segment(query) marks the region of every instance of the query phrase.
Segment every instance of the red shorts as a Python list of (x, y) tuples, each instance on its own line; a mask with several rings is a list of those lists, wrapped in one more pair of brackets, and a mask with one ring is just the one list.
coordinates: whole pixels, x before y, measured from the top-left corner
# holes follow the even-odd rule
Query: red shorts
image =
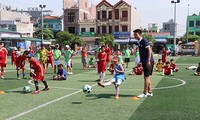
[(169, 70), (165, 70), (164, 73), (166, 75), (170, 75), (171, 71)]
[(16, 63), (16, 68), (17, 70), (24, 69), (25, 69), (25, 65), (24, 65), (20, 63)]
[(106, 70), (106, 62), (98, 62), (98, 73), (103, 72), (107, 71)]
[(168, 62), (167, 61), (166, 57), (162, 57), (162, 62), (164, 63)]
[(44, 81), (44, 70), (42, 75), (42, 72), (38, 72), (37, 71), (36, 76), (33, 77), (34, 81)]
[(6, 67), (6, 63), (0, 63), (0, 67), (4, 67), (2, 68)]
[(48, 58), (47, 61), (47, 63), (53, 63), (53, 59), (52, 58)]
[(110, 62), (110, 55), (107, 55), (106, 60), (106, 62)]

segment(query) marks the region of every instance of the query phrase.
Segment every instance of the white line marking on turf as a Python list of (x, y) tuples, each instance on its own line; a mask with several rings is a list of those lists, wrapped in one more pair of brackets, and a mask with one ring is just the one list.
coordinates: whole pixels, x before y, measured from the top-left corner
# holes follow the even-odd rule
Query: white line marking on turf
[[(79, 93), (82, 92), (82, 89), (79, 89), (79, 90), (70, 94), (68, 94), (62, 97), (56, 99), (48, 102), (40, 105), (29, 110), (18, 114), (14, 116), (8, 118), (5, 120), (12, 120), (18, 118), (27, 114), (34, 111), (46, 106), (56, 102), (62, 100), (71, 96)], [(97, 85), (98, 84), (92, 84), (94, 85), (90, 85), (93, 87)], [(130, 70), (128, 71), (125, 73), (130, 72)], [(105, 81), (112, 79), (110, 78)]]

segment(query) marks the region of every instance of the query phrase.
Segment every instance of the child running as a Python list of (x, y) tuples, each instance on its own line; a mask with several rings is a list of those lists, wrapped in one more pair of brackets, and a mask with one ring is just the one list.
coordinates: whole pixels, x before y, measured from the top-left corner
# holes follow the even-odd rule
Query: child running
[(45, 82), (44, 77), (45, 71), (43, 65), (36, 59), (34, 58), (34, 54), (28, 54), (28, 56), (27, 56), (32, 69), (31, 68), (31, 73), (33, 77), (34, 82), (36, 90), (32, 92), (32, 94), (36, 94), (40, 93), (39, 86), (39, 85), (38, 81), (42, 81), (45, 87), (42, 91), (46, 91), (50, 89), (49, 88), (46, 81)]
[(119, 63), (119, 59), (112, 59), (112, 61), (115, 67), (115, 74), (113, 78), (108, 82), (104, 83), (98, 82), (97, 84), (102, 87), (108, 86), (112, 84), (112, 82), (115, 86), (116, 92), (115, 99), (119, 99), (119, 87), (121, 83), (125, 80), (124, 69), (122, 65), (120, 64)]
[(53, 80), (66, 80), (67, 78), (67, 74), (65, 70), (63, 68), (63, 64), (59, 64), (58, 66), (58, 70), (57, 75), (53, 77)]

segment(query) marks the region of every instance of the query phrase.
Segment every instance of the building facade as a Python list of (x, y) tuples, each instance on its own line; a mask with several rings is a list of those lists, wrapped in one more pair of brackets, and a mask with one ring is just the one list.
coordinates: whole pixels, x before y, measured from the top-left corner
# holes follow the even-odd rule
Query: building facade
[(163, 29), (162, 27), (161, 32), (169, 32), (171, 36), (174, 36), (174, 32), (175, 26), (173, 19), (169, 20), (168, 22), (164, 22), (163, 25)]
[(188, 28), (186, 28), (189, 34), (193, 35), (197, 35), (200, 36), (200, 12), (199, 15), (194, 14), (190, 16), (187, 17), (187, 26), (186, 27)]
[(157, 23), (149, 23), (148, 26), (148, 32), (159, 32), (158, 25)]
[(18, 32), (29, 37), (32, 37), (33, 35), (33, 25), (30, 21), (30, 16), (27, 14), (22, 13), (24, 12), (20, 12), (16, 9), (18, 8), (13, 8), (10, 6), (5, 6), (0, 4), (0, 26), (1, 28), (10, 29), (10, 30)]
[(136, 9), (126, 2), (122, 0), (121, 0), (114, 5), (110, 4), (108, 1), (104, 0), (103, 0), (96, 6), (97, 18), (96, 23), (97, 27), (96, 34), (100, 36), (106, 34), (113, 34), (115, 38), (116, 37), (130, 37), (131, 33), (134, 29), (140, 28), (140, 19), (139, 14), (138, 14)]

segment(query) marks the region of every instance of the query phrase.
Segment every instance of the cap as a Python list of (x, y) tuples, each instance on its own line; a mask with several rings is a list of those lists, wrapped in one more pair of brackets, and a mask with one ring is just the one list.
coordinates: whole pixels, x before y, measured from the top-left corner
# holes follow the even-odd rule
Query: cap
[(65, 46), (66, 48), (70, 48), (70, 46), (68, 45)]
[(29, 58), (34, 57), (34, 54), (28, 54), (27, 57)]

